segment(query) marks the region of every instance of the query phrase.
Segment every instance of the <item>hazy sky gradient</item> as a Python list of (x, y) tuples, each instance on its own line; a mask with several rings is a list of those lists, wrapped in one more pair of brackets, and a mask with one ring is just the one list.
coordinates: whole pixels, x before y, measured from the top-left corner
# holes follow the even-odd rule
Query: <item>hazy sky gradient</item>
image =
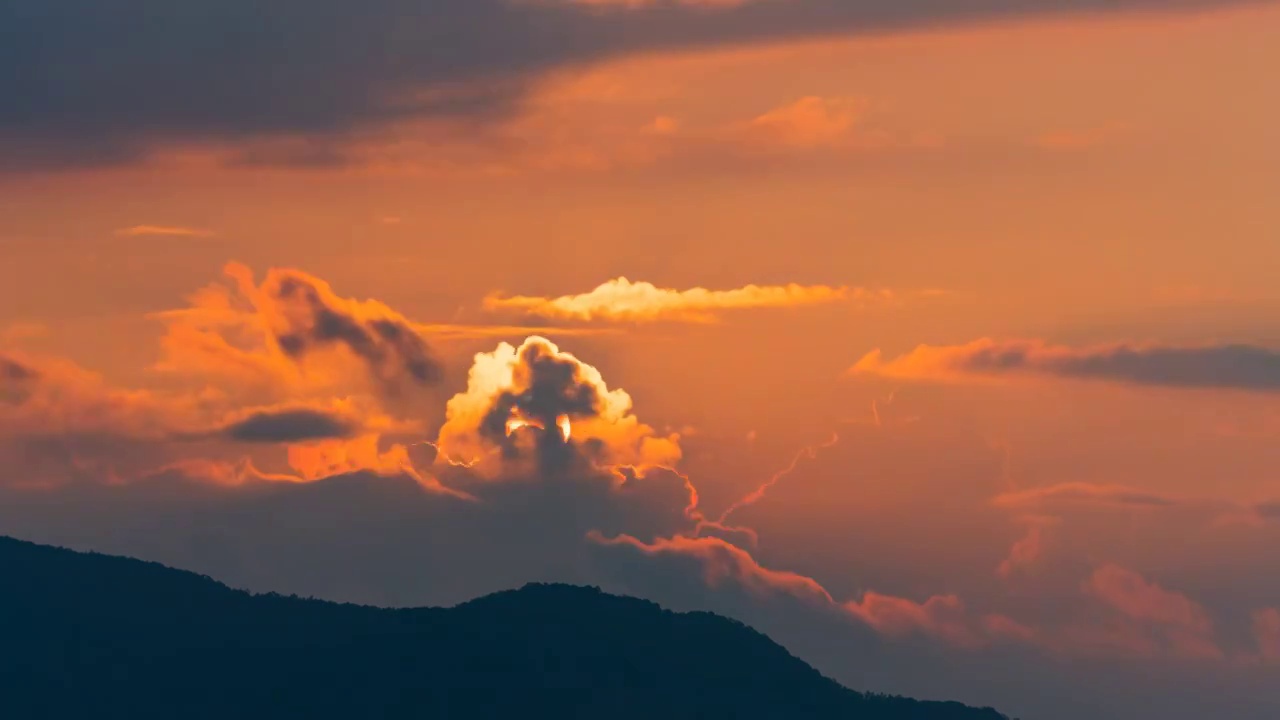
[(965, 3), (766, 0), (718, 9), (668, 3), (635, 10), (494, 2), (194, 3), (164, 10), (139, 0), (117, 6), (0, 2), (0, 292), (0, 534), (164, 561), (243, 587), (389, 605), (446, 604), (537, 579), (585, 583), (742, 618), (852, 687), (990, 705), (1028, 720), (1227, 717), (1251, 720), (1280, 716), (1280, 522), (1280, 289), (1280, 133), (1280, 7), (1271, 2)]

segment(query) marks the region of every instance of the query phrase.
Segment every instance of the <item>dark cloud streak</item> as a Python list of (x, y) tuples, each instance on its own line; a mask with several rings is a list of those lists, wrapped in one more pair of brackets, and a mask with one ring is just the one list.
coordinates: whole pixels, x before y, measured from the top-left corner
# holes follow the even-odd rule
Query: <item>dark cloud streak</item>
[(286, 410), (256, 412), (223, 428), (222, 434), (234, 441), (252, 443), (287, 443), (311, 440), (343, 438), (352, 436), (358, 428), (356, 424), (347, 419), (322, 411), (310, 409), (290, 409)]
[(293, 321), (288, 331), (276, 333), (276, 341), (283, 352), (295, 360), (301, 360), (315, 346), (342, 345), (366, 362), (370, 369), (392, 388), (401, 371), (418, 385), (434, 384), (441, 378), (442, 368), (421, 336), (403, 320), (394, 318), (362, 318), (327, 301), (317, 284), (310, 278), (300, 273), (284, 274), (272, 291), (276, 300), (302, 310), (291, 315)]
[(1263, 2), (1268, 0), (793, 0), (768, 0), (712, 10), (667, 3), (643, 9), (589, 8), (570, 2), (515, 2), (511, 0), (371, 0), (362, 4), (332, 0), (117, 0), (0, 0), (0, 158), (0, 168), (63, 167), (134, 160), (154, 143), (169, 141), (243, 141), (274, 137), (338, 138), (389, 122), (414, 117), (501, 118), (517, 107), (529, 80), (545, 70), (638, 52), (880, 31), (1065, 12), (1176, 11)]
[(980, 372), (1032, 369), (1066, 377), (1113, 380), (1143, 385), (1264, 390), (1271, 391), (1280, 390), (1280, 354), (1270, 349), (1247, 345), (1223, 345), (1200, 347), (1141, 347), (1119, 346), (1095, 352), (1062, 353), (1040, 356), (1023, 348), (1013, 347), (978, 353), (967, 359), (964, 367)]

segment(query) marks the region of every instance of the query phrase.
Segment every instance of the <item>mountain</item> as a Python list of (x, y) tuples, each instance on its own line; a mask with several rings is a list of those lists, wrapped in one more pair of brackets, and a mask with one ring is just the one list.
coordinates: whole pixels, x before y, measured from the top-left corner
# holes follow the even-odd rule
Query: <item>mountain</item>
[(916, 720), (1008, 720), (993, 710), (859, 693), (840, 686), (746, 625), (707, 613), (673, 613), (647, 601), (604, 594), (599, 589), (539, 584), (488, 596), (452, 608), (382, 609), (234, 590), (203, 576), (133, 559), (77, 552), (0, 537), (0, 717), (19, 718), (327, 719), (548, 717), (671, 720), (682, 718)]

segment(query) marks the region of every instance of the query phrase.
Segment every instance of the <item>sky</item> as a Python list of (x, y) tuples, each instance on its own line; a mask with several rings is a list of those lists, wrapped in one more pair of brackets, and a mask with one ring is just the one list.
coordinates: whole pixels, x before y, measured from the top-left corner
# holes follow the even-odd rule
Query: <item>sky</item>
[(1025, 720), (1280, 716), (1280, 426), (1280, 84), (1280, 4), (1222, 0), (1021, 0), (488, 0), (0, 2), (0, 534), (141, 558), (207, 574), (234, 587), (388, 606), (446, 605), (534, 581), (576, 582), (652, 599), (677, 610), (708, 609), (748, 622), (833, 678), (854, 688), (992, 706)]

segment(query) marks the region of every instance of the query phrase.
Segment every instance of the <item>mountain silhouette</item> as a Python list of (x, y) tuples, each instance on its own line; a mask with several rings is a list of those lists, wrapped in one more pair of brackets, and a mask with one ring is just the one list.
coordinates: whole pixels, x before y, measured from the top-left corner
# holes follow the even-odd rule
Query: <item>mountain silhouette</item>
[(448, 608), (385, 609), (234, 590), (204, 576), (134, 559), (78, 552), (0, 537), (0, 718), (113, 718), (306, 719), (543, 717), (666, 720), (685, 718), (916, 720), (1009, 720), (994, 710), (856, 692), (840, 686), (747, 625), (708, 613), (674, 613), (647, 601), (605, 594), (598, 589), (558, 585), (529, 585)]

